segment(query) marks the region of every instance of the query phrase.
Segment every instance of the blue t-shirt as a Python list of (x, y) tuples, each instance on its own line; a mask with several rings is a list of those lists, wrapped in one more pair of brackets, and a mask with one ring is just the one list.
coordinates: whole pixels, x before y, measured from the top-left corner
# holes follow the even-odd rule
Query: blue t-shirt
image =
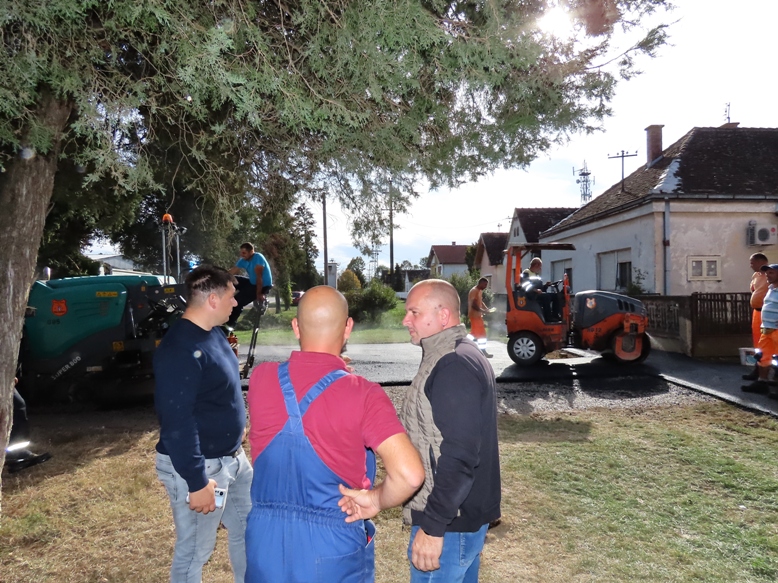
[(155, 406), (160, 425), (160, 439), (156, 446), (158, 452), (169, 456), (175, 469), (187, 483), (190, 493), (205, 488), (208, 482), (205, 471), (205, 460), (229, 455), (240, 447), (246, 423), (246, 415), (240, 380), (238, 362), (221, 329), (217, 327), (207, 331), (188, 320), (182, 319), (172, 325), (154, 355), (153, 361), (155, 377)]
[(249, 280), (253, 285), (257, 285), (255, 267), (260, 266), (264, 267), (262, 274), (262, 287), (273, 286), (271, 269), (265, 257), (261, 253), (254, 252), (251, 258), (248, 260), (241, 258), (236, 262), (236, 266), (246, 270), (248, 275)]
[(778, 329), (778, 289), (774, 288), (770, 286), (765, 296), (763, 306), (761, 312), (761, 317), (762, 327), (774, 329)]

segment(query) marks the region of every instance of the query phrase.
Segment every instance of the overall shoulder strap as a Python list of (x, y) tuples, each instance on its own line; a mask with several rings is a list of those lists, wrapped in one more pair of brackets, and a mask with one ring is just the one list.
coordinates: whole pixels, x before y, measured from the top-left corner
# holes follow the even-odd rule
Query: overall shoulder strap
[(349, 374), (349, 373), (341, 369), (337, 369), (329, 373), (320, 379), (306, 394), (300, 402), (299, 407), (300, 415), (304, 415), (312, 402), (327, 388), (335, 381)]
[(288, 362), (283, 362), (278, 367), (278, 378), (284, 399), (287, 413), (291, 424), (290, 428), (294, 431), (302, 431), (302, 423), (300, 410), (297, 401), (294, 389), (290, 379)]

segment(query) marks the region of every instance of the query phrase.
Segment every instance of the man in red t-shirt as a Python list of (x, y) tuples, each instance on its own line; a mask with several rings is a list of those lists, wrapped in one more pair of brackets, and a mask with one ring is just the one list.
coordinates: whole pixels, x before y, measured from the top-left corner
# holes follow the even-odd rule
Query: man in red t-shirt
[[(253, 510), (249, 517), (246, 537), (248, 562), (246, 582), (272, 580), (312, 581), (325, 565), (329, 569), (322, 580), (344, 580), (373, 560), (372, 556), (356, 557), (353, 566), (334, 558), (373, 552), (371, 525), (366, 525), (360, 536), (351, 536), (357, 523), (375, 516), (380, 510), (404, 503), (425, 480), (420, 458), (399, 421), (394, 406), (380, 386), (351, 373), (340, 355), (353, 327), (345, 298), (336, 289), (322, 285), (305, 293), (292, 326), (301, 346), (286, 363), (262, 363), (251, 375), (248, 397), (250, 428), (249, 438), (256, 475), (252, 489)], [(372, 489), (371, 454), (370, 450), (382, 458), (387, 478)], [(372, 581), (368, 576), (353, 580)]]

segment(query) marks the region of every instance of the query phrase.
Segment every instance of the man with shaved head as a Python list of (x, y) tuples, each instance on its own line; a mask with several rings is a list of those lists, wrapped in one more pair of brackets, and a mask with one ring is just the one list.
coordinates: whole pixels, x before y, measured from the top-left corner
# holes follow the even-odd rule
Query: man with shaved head
[(422, 359), (419, 370), (407, 392), (401, 411), (401, 419), (413, 443), (421, 454), (425, 472), (425, 481), (422, 487), (404, 507), (403, 519), (411, 528), (408, 554), (411, 560), (411, 582), (473, 583), (478, 581), (480, 557), (489, 523), (500, 518), (500, 476), (496, 418), (496, 387), (493, 369), (460, 322), (460, 302), (455, 287), (443, 280), (426, 280), (416, 284), (409, 292), (403, 324), (408, 328), (412, 343), (423, 347)]
[[(248, 395), (250, 426), (249, 438), (256, 476), (252, 486), (252, 509), (248, 519), (246, 538), (248, 565), (246, 579), (248, 583), (343, 581), (366, 583), (374, 581), (374, 527), (370, 519), (383, 509), (401, 504), (417, 490), (424, 478), (421, 461), (397, 417), (394, 407), (380, 386), (350, 372), (340, 355), (353, 327), (345, 297), (332, 287), (320, 286), (307, 291), (300, 301), (292, 327), (301, 347), (284, 363), (263, 363), (252, 372)], [(375, 452), (381, 457), (387, 477), (375, 487)]]

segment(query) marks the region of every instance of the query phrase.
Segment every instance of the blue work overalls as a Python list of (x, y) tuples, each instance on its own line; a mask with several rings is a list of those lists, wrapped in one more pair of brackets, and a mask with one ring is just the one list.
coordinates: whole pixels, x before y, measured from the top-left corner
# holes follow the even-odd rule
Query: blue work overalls
[[(247, 565), (245, 583), (372, 583), (375, 577), (374, 564), (374, 527), (371, 521), (345, 522), (346, 514), (342, 512), (337, 503), (341, 496), (337, 486), (343, 482), (319, 457), (304, 433), (302, 419), (311, 403), (334, 381), (349, 373), (340, 369), (329, 373), (310, 389), (298, 404), (289, 376), (288, 363), (282, 363), (277, 370), (289, 420), (254, 462), (254, 477), (251, 490), (252, 508), (248, 517), (246, 533)], [(367, 450), (367, 474), (372, 486), (375, 478), (375, 458), (372, 451)]]

